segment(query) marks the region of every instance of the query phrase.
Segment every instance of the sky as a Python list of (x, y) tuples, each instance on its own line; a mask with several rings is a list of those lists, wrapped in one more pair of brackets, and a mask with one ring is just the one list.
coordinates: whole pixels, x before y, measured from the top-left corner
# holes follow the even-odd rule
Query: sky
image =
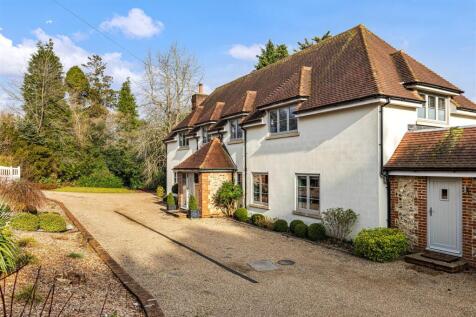
[[(403, 50), (462, 89), (471, 100), (476, 101), (476, 0), (454, 1), (425, 0), (415, 1), (322, 1), (318, 0), (270, 1), (211, 1), (105, 0), (0, 0), (0, 87), (10, 87), (10, 82), (20, 82), (30, 56), (34, 51), (36, 42), (52, 39), (66, 71), (69, 67), (85, 63), (89, 54), (100, 54), (108, 65), (108, 71), (114, 78), (114, 87), (118, 88), (128, 76), (136, 83), (141, 81), (142, 62), (147, 54), (167, 50), (174, 42), (196, 57), (203, 76), (202, 80), (208, 92), (225, 83), (251, 71), (256, 62), (255, 56), (268, 39), (288, 45), (290, 52), (297, 46), (296, 42), (330, 31), (334, 36), (361, 23), (396, 48)], [(0, 109), (6, 109), (12, 102), (4, 91), (0, 88)]]

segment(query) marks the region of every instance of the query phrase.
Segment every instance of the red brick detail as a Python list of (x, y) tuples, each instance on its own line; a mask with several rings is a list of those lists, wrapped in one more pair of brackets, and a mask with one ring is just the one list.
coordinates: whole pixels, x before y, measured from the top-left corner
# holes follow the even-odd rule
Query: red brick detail
[(462, 178), (462, 195), (463, 239), (463, 257), (470, 262), (472, 266), (476, 267), (476, 178)]

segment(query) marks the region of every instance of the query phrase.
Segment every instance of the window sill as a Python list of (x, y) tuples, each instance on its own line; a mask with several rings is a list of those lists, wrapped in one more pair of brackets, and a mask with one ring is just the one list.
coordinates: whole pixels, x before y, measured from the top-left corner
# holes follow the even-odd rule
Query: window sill
[(269, 206), (265, 205), (256, 204), (252, 203), (253, 204), (249, 204), (248, 206), (254, 208), (262, 209), (265, 210), (269, 210)]
[(297, 215), (312, 218), (321, 220), (322, 218), (321, 214), (319, 213), (315, 213), (302, 211), (294, 210), (292, 213), (295, 215)]
[(435, 127), (447, 127), (449, 126), (447, 122), (445, 121), (440, 121), (428, 119), (419, 118), (416, 122), (417, 125), (423, 125)]
[(277, 139), (281, 138), (296, 137), (300, 136), (300, 133), (297, 131), (290, 131), (292, 132), (274, 133), (270, 133), (266, 138), (266, 140)]
[(181, 151), (185, 150), (189, 150), (189, 146), (181, 146), (177, 149)]
[(231, 140), (227, 143), (230, 145), (236, 144), (240, 144), (244, 142), (243, 139), (234, 139), (232, 140)]

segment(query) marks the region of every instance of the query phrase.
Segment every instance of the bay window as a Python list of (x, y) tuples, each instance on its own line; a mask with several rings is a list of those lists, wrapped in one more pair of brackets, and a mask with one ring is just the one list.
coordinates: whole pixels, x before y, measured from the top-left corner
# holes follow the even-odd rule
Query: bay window
[(438, 96), (425, 94), (419, 94), (425, 101), (422, 107), (417, 109), (417, 115), (419, 119), (425, 119), (437, 121), (446, 121), (446, 113), (447, 111), (446, 98)]
[(295, 106), (286, 107), (270, 110), (269, 113), (269, 129), (270, 133), (282, 133), (286, 132), (297, 131), (297, 119), (295, 115)]
[(239, 119), (233, 119), (235, 120), (230, 120), (230, 136), (231, 140), (239, 140), (243, 138), (243, 131), (239, 124)]

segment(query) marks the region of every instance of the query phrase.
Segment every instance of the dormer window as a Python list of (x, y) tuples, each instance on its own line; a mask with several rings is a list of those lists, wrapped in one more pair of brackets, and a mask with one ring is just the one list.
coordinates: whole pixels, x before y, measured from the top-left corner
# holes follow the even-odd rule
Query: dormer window
[(208, 127), (204, 126), (203, 128), (202, 126), (202, 132), (203, 144), (205, 144), (209, 142), (210, 142), (211, 137), (210, 136), (209, 132), (208, 131)]
[(269, 129), (270, 133), (284, 133), (288, 132), (297, 131), (297, 119), (295, 115), (295, 106), (288, 106), (290, 107), (285, 107), (274, 109), (269, 111)]
[(231, 140), (241, 140), (243, 137), (243, 131), (239, 124), (239, 119), (233, 119), (235, 120), (230, 120), (230, 136)]
[(184, 132), (180, 132), (178, 135), (179, 143), (179, 147), (188, 147), (189, 145), (189, 141), (186, 137), (186, 133)]
[(419, 94), (425, 101), (424, 105), (420, 108), (417, 109), (417, 114), (419, 119), (424, 119), (436, 121), (446, 121), (446, 115), (447, 111), (446, 98), (438, 96), (426, 94)]

